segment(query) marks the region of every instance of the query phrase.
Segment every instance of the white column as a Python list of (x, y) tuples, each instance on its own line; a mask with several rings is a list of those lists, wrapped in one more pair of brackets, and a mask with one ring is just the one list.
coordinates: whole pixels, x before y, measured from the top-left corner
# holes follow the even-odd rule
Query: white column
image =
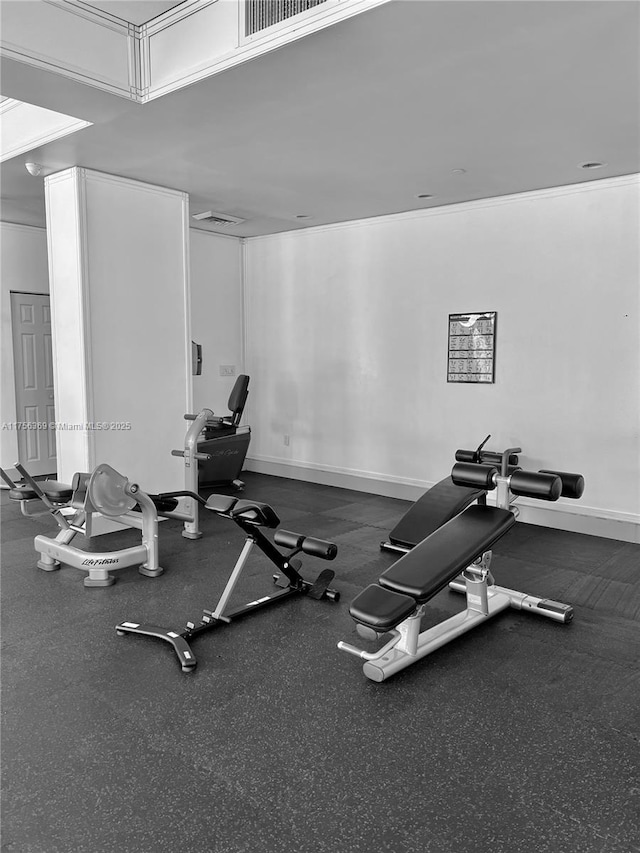
[(99, 463), (106, 462), (150, 493), (183, 488), (182, 460), (171, 456), (171, 449), (182, 449), (186, 427), (183, 415), (191, 410), (190, 314), (189, 307), (188, 196), (184, 193), (75, 167), (45, 178), (50, 285), (54, 350), (58, 462), (58, 478), (69, 483), (75, 471), (91, 471)]

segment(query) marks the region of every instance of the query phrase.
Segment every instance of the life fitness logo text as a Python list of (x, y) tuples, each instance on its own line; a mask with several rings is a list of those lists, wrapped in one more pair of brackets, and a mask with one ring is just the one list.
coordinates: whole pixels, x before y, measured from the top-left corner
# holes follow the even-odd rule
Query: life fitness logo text
[(92, 566), (101, 565), (112, 564), (116, 564), (120, 561), (116, 558), (107, 558), (103, 559), (85, 559), (82, 563), (82, 565)]

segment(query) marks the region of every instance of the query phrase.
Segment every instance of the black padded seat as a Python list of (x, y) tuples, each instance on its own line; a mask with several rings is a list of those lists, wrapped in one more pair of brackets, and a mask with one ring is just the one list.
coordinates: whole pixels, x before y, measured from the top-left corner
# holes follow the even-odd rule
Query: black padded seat
[(32, 488), (27, 486), (17, 486), (9, 490), (9, 499), (17, 501), (28, 500), (37, 498), (38, 496)]
[[(38, 486), (49, 500), (54, 503), (66, 503), (71, 500), (73, 493), (73, 487), (58, 481), (46, 481), (38, 482)], [(9, 499), (18, 501), (35, 499), (39, 497), (33, 488), (27, 485), (17, 485), (16, 487), (9, 490)]]
[(280, 519), (270, 505), (263, 503), (246, 500), (240, 500), (236, 498), (223, 495), (211, 495), (206, 502), (206, 508), (220, 514), (258, 526), (273, 528), (279, 527)]
[(214, 494), (208, 498), (205, 508), (221, 514), (227, 514), (237, 502), (237, 498), (224, 495)]
[(12, 500), (18, 501), (34, 499), (38, 497), (35, 491), (30, 486), (16, 486), (16, 487), (9, 489), (9, 498)]
[(438, 529), (395, 563), (380, 576), (379, 584), (386, 589), (411, 596), (419, 603), (424, 603), (435, 595), (485, 551), (489, 550), (516, 522), (514, 514), (508, 510), (488, 506), (474, 505)]
[(281, 521), (271, 506), (267, 504), (245, 500), (238, 500), (230, 511), (230, 515), (233, 519), (238, 518), (250, 523), (270, 528), (277, 528)]
[(354, 620), (377, 631), (387, 631), (397, 625), (409, 616), (416, 608), (416, 602), (414, 598), (382, 588), (376, 584), (371, 584), (358, 594), (351, 604), (349, 611)]

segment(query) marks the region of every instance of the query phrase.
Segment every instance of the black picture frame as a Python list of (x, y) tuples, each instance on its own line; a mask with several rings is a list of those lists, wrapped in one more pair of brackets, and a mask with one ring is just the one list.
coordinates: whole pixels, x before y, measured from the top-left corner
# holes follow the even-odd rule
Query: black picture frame
[(447, 383), (470, 383), (493, 384), (495, 380), (495, 367), (497, 311), (449, 313), (448, 329)]

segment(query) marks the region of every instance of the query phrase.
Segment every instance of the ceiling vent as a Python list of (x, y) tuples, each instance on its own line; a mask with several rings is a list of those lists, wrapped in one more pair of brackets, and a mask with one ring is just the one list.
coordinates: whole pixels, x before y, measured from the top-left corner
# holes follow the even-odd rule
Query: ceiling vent
[(207, 211), (202, 213), (192, 215), (193, 219), (201, 223), (206, 224), (216, 225), (220, 227), (226, 227), (240, 224), (246, 221), (245, 219), (235, 217), (225, 214)]
[(328, 0), (275, 0), (275, 2), (265, 2), (265, 0), (245, 0), (245, 38), (277, 24), (291, 17), (298, 15), (326, 2)]

